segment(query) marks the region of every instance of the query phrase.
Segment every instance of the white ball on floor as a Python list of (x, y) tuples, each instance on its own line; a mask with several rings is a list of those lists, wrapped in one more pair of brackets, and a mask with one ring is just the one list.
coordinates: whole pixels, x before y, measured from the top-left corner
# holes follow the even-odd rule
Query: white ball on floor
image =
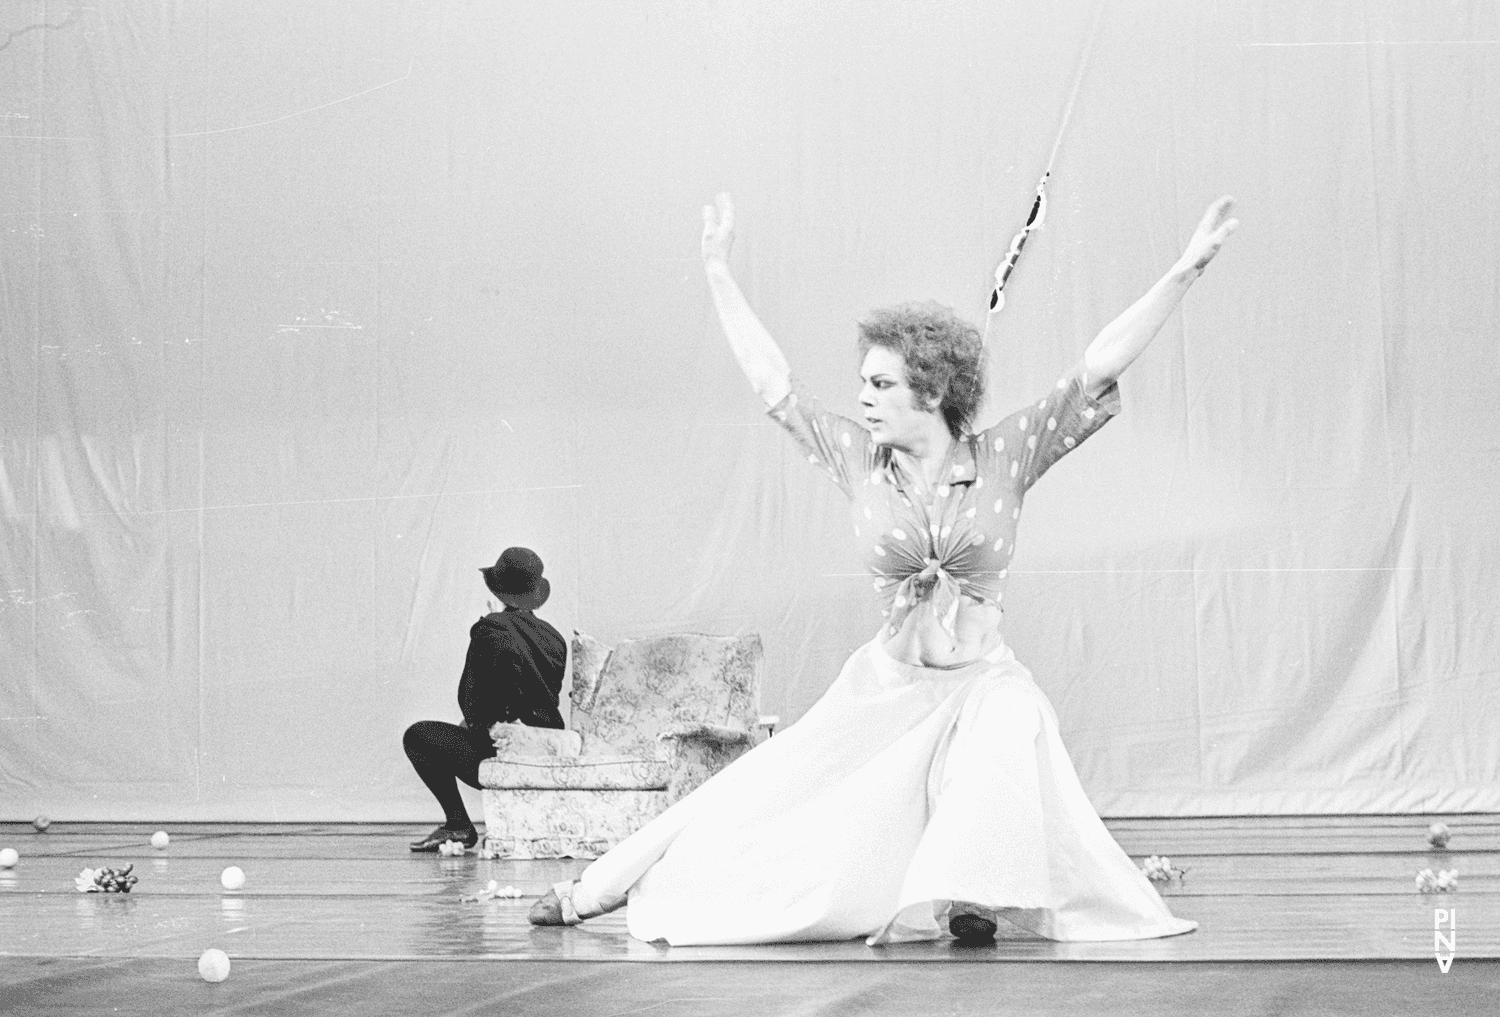
[(39, 815), (34, 819), (32, 824), (37, 832), (45, 832), (50, 827), (51, 823), (50, 819), (44, 815)]
[(226, 890), (239, 890), (244, 886), (246, 877), (242, 869), (237, 866), (230, 866), (223, 870), (221, 877), (221, 883)]
[(225, 952), (216, 948), (210, 948), (202, 953), (198, 961), (198, 970), (201, 977), (207, 982), (216, 983), (224, 981), (230, 973), (231, 963), (229, 958)]
[(1429, 828), (1428, 837), (1429, 843), (1435, 847), (1441, 848), (1446, 846), (1450, 838), (1450, 831), (1446, 824), (1439, 822), (1434, 822)]
[(169, 846), (170, 838), (167, 832), (163, 831), (157, 831), (151, 836), (150, 841), (152, 847), (159, 850), (165, 849)]
[(19, 860), (19, 854), (14, 848), (8, 848), (0, 849), (0, 868), (9, 869), (15, 866)]

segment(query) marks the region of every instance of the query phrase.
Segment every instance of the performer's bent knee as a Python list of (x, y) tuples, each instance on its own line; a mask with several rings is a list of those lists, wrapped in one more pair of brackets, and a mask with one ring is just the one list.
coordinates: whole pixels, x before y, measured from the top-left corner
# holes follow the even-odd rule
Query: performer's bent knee
[(984, 714), (988, 718), (987, 723), (999, 725), (1018, 734), (1035, 734), (1042, 727), (1042, 707), (1031, 690), (1009, 682), (999, 683), (982, 683), (975, 690), (965, 710), (975, 715)]
[(409, 756), (415, 750), (419, 751), (431, 743), (430, 733), (431, 725), (439, 722), (427, 721), (418, 721), (409, 726), (405, 731), (403, 737), (403, 747)]

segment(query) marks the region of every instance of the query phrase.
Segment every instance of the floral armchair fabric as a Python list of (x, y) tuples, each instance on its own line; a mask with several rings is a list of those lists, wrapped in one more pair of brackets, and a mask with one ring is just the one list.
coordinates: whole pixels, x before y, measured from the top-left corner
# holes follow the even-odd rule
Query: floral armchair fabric
[(577, 631), (572, 641), (572, 712), (569, 730), (539, 729), (516, 724), (496, 724), (490, 729), (498, 754), (480, 765), (486, 829), (483, 851), (490, 856), (515, 858), (598, 857), (751, 747), (757, 739), (757, 702), (762, 654), (759, 636), (731, 637), (676, 634), (625, 641), (612, 649)]

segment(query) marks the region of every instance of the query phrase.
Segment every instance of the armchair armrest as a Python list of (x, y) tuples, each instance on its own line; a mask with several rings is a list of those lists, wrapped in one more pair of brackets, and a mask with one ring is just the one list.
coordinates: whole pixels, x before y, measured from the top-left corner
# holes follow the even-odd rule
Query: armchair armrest
[(581, 751), (581, 737), (577, 732), (569, 730), (533, 727), (517, 723), (496, 723), (490, 727), (489, 732), (499, 756), (514, 758), (556, 757), (561, 758), (577, 758)]
[(721, 746), (729, 746), (747, 744), (754, 740), (750, 733), (740, 729), (719, 725), (704, 723), (691, 723), (670, 727), (656, 736), (661, 743), (670, 740), (694, 740)]
[(749, 731), (720, 725), (695, 723), (676, 726), (658, 734), (658, 755), (669, 764), (667, 799), (669, 804), (675, 803), (752, 747), (756, 739)]

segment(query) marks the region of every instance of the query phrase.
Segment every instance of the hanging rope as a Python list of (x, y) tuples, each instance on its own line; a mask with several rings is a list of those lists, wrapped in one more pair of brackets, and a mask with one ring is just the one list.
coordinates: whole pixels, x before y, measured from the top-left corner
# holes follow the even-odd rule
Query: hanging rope
[(1037, 186), (1034, 201), (1024, 226), (1013, 238), (1006, 254), (995, 271), (995, 284), (991, 294), (985, 330), (985, 340), (987, 344), (990, 323), (1005, 304), (1004, 288), (1017, 263), (1030, 233), (1042, 226), (1046, 215), (1046, 187), (1071, 117), (1078, 92), (1087, 69), (1102, 18), (1104, 3), (1097, 8), (1091, 31), (1078, 66), (1058, 131), (1043, 173)]

